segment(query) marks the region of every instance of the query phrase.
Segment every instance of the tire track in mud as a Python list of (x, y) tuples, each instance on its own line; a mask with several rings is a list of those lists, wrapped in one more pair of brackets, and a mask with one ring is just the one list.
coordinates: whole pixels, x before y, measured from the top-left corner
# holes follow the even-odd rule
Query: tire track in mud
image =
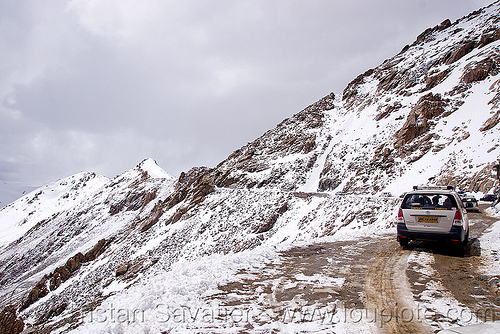
[(413, 300), (413, 295), (406, 274), (407, 265), (410, 252), (402, 249), (393, 237), (391, 240), (387, 239), (378, 245), (381, 249), (375, 253), (373, 260), (368, 263), (365, 276), (365, 282), (364, 291), (366, 300), (365, 301), (368, 310), (375, 313), (372, 317), (376, 317), (379, 330), (382, 333), (432, 333), (431, 327), (426, 323), (420, 310)]

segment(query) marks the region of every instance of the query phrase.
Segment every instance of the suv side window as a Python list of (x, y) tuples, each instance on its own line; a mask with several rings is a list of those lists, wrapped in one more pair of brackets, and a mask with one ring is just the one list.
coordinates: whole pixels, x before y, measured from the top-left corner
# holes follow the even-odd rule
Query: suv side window
[(429, 193), (424, 194), (407, 194), (401, 206), (402, 209), (417, 209), (440, 210), (450, 210), (458, 208), (457, 202), (453, 196), (448, 194), (435, 194)]

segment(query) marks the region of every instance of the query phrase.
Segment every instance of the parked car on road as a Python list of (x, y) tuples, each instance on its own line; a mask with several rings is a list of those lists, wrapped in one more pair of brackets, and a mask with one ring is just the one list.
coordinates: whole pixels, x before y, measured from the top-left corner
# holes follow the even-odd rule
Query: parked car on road
[(464, 197), (463, 196), (462, 201), (467, 211), (469, 211), (480, 212), (477, 199), (474, 196), (468, 195)]
[(434, 240), (444, 242), (448, 242), (455, 247), (458, 252), (462, 255), (467, 245), (469, 237), (469, 223), (467, 211), (461, 199), (452, 187), (432, 187), (428, 186), (424, 187), (414, 187), (414, 191), (408, 192), (403, 200), (398, 212), (397, 221), (397, 239), (401, 246), (406, 246), (410, 241), (415, 239)]
[(497, 200), (498, 199), (497, 195), (492, 194), (488, 194), (486, 195), (480, 199), (482, 201), (493, 202)]

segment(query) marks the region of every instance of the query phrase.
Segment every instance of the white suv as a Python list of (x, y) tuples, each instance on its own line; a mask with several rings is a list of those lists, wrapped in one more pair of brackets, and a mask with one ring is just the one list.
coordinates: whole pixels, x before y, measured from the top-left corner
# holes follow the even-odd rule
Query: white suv
[(411, 239), (422, 239), (447, 241), (455, 244), (460, 252), (464, 252), (468, 242), (469, 236), (469, 222), (466, 210), (458, 194), (454, 191), (453, 187), (425, 187), (420, 186), (414, 187), (414, 191), (408, 192), (404, 198), (398, 212), (397, 225), (397, 238), (401, 246), (406, 246)]

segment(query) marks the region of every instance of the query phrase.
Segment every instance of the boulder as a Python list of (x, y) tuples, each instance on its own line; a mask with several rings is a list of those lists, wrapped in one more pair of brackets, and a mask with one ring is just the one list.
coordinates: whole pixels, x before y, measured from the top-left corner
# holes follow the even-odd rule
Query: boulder
[(104, 239), (102, 239), (98, 241), (94, 247), (85, 254), (85, 261), (83, 262), (87, 262), (95, 260), (98, 256), (104, 252), (106, 244), (106, 240)]
[(116, 270), (115, 276), (118, 277), (123, 275), (127, 272), (129, 268), (129, 264), (125, 264), (121, 266)]
[(485, 122), (480, 129), (480, 131), (486, 131), (491, 129), (497, 125), (500, 121), (500, 113), (498, 110), (494, 115), (487, 120)]
[[(85, 258), (85, 256), (80, 252), (78, 253), (66, 261), (65, 267), (69, 272), (70, 274), (80, 268), (82, 262), (84, 262)], [(63, 280), (65, 280), (70, 277), (68, 275), (68, 277)]]

